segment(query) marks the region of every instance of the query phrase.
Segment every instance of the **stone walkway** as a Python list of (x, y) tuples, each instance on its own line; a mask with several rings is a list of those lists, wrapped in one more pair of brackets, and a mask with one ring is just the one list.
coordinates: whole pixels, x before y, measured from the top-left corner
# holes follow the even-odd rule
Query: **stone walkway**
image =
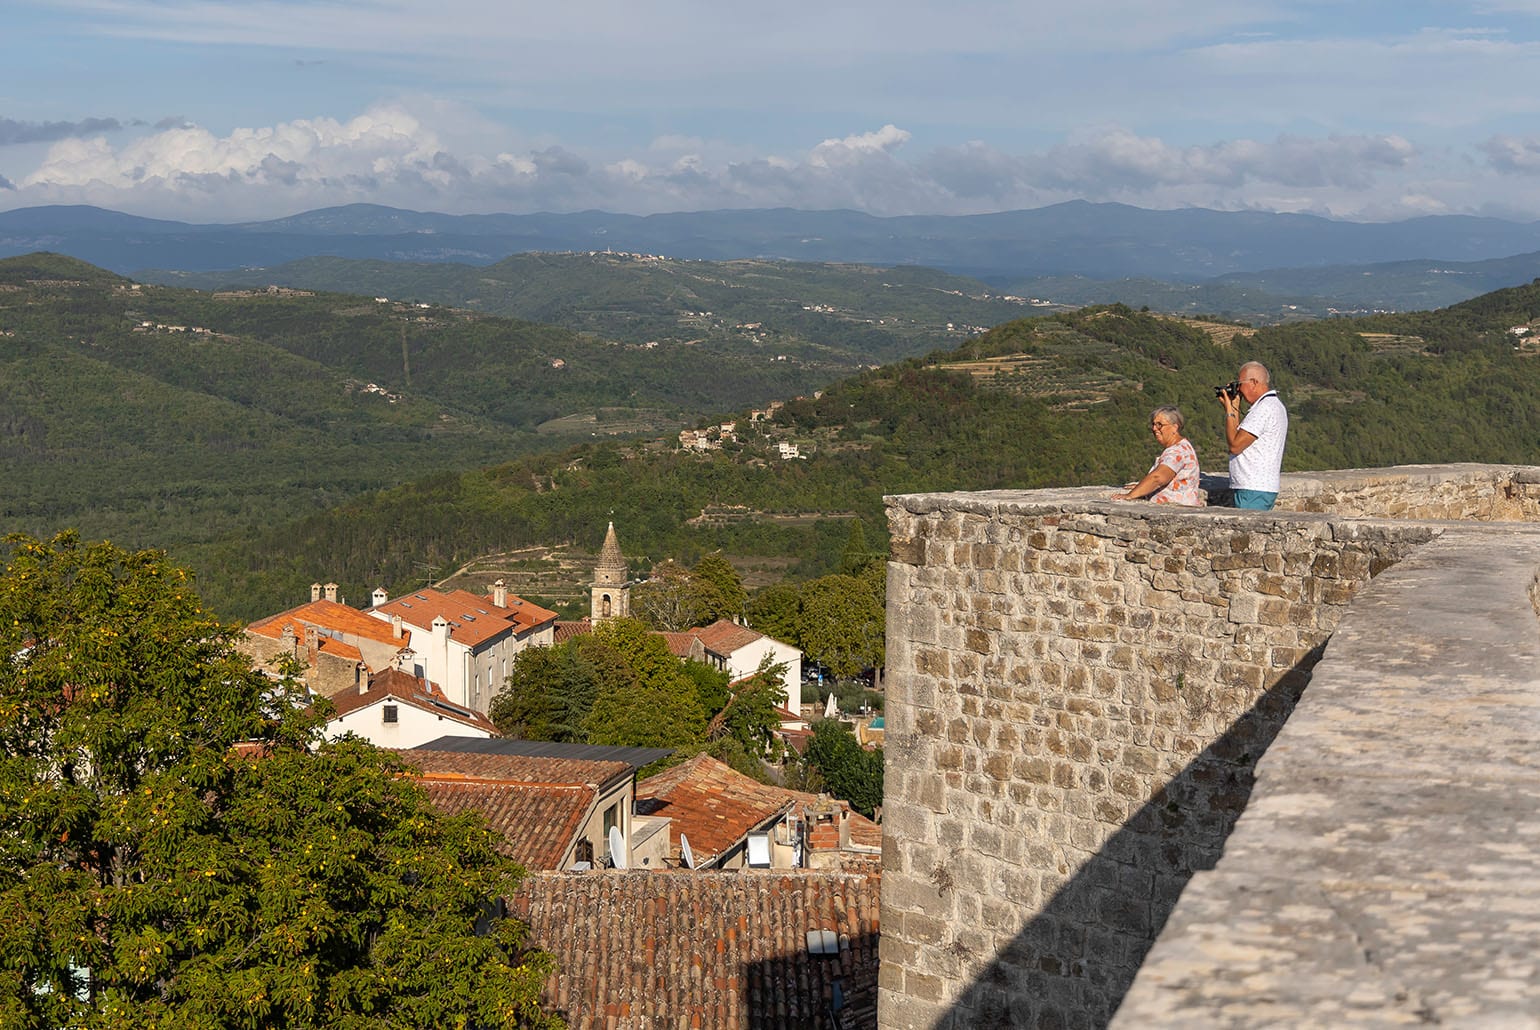
[(1112, 1022), (1115, 1028), (1437, 1026), (1494, 1028), (1540, 1027), (1540, 585), (1540, 525), (1469, 523), (1454, 525), (1361, 590), (1336, 630), (1295, 713), (1256, 767), (1257, 784), (1216, 868), (1192, 878)]

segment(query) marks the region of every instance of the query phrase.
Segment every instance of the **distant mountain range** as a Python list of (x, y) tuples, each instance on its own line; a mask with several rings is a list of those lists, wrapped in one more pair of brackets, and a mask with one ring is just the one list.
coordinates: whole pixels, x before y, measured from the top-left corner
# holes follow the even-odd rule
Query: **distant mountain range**
[(366, 205), (334, 207), (265, 222), (199, 225), (137, 217), (92, 207), (50, 206), (0, 212), (0, 257), (43, 251), (60, 252), (129, 276), (150, 269), (201, 271), (275, 265), (317, 255), (393, 261), (492, 264), (513, 254), (535, 251), (625, 251), (688, 259), (724, 260), (745, 258), (890, 266), (921, 265), (1003, 286), (1045, 277), (1081, 277), (1097, 281), (1141, 279), (1191, 283), (1281, 269), (1313, 269), (1417, 260), (1445, 263), (1481, 262), (1540, 251), (1540, 224), (1464, 216), (1435, 216), (1388, 223), (1349, 223), (1308, 215), (1190, 209), (1163, 211), (1075, 201), (1037, 209), (970, 216), (877, 217), (850, 211), (752, 210), (693, 212), (641, 217), (608, 213), (445, 215)]

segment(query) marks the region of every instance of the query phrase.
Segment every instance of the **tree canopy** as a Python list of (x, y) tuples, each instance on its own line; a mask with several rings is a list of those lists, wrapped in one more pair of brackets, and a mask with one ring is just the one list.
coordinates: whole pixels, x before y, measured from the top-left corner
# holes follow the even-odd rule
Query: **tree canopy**
[(834, 796), (849, 801), (854, 808), (870, 817), (883, 800), (884, 753), (881, 749), (866, 750), (862, 747), (850, 729), (836, 719), (822, 719), (813, 724), (813, 734), (804, 757), (804, 763), (817, 770), (823, 787)]
[(522, 870), (494, 849), (495, 837), (476, 816), (440, 817), (397, 759), (355, 738), (327, 743), (297, 679), (268, 680), (234, 648), (236, 633), (205, 611), (188, 575), (156, 551), (130, 552), (65, 533), (47, 542), (14, 536), (0, 584), (0, 918), (0, 1025), (22, 1028), (85, 1027), (553, 1027), (561, 1024), (538, 1009), (539, 991), (552, 966), (547, 956), (526, 949), (523, 925), (498, 915), (497, 902), (516, 887)]

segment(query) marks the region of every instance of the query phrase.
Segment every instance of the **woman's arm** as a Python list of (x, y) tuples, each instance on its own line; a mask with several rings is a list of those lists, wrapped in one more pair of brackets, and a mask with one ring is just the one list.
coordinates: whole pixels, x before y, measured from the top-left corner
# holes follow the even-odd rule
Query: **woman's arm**
[(1163, 464), (1158, 464), (1126, 493), (1113, 495), (1113, 499), (1133, 500), (1138, 499), (1147, 499), (1166, 487), (1176, 477), (1176, 471)]

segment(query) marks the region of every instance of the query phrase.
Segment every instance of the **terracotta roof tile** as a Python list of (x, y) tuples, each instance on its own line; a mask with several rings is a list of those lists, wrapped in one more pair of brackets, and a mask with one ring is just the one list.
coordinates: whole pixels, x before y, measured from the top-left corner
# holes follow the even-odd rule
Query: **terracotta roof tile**
[(655, 635), (662, 637), (670, 652), (675, 656), (681, 658), (689, 658), (698, 638), (694, 631), (675, 632), (669, 631), (657, 631)]
[(701, 754), (637, 783), (637, 813), (671, 818), (670, 846), (673, 857), (679, 859), (679, 833), (686, 834), (698, 862), (710, 862), (740, 842), (745, 835), (790, 809), (796, 800), (787, 791), (755, 781), (714, 758)]
[(247, 628), (249, 632), (274, 639), (281, 639), (285, 624), (293, 624), (297, 635), (303, 640), (303, 626), (307, 624), (401, 647), (409, 646), (411, 637), (395, 638), (390, 623), (371, 616), (361, 611), (333, 601), (317, 600), (253, 622)]
[(764, 634), (744, 626), (723, 619), (706, 626), (689, 631), (699, 637), (708, 650), (724, 657), (762, 638)]
[(517, 783), (428, 775), (419, 780), (437, 809), (450, 815), (470, 809), (484, 815), (489, 825), (504, 837), (503, 851), (530, 870), (553, 870), (562, 868), (562, 863), (595, 803), (599, 792), (589, 785)]
[(500, 607), (494, 604), (490, 596), (479, 596), (464, 590), (455, 590), (447, 596), (477, 609), (488, 608), (501, 615), (521, 633), (549, 623), (554, 623), (557, 617), (556, 613), (513, 594), (506, 594), (507, 604)]
[[(554, 954), (558, 969), (546, 986), (544, 1003), (562, 1012), (574, 1030), (605, 1027), (808, 1028), (830, 1026), (826, 1015), (837, 981), (844, 1005), (834, 1026), (876, 1026), (880, 876), (825, 871), (705, 873), (678, 871), (606, 871), (585, 873), (537, 873), (528, 877), (511, 903), (513, 913), (530, 924), (532, 944)], [(807, 933), (831, 930), (839, 952), (829, 956), (809, 955)]]
[[(676, 862), (680, 859), (679, 834), (683, 832), (698, 863), (708, 862), (732, 848), (748, 833), (791, 808), (827, 803), (826, 797), (762, 783), (707, 755), (701, 754), (637, 783), (637, 814), (670, 817), (671, 853)], [(850, 844), (881, 848), (881, 826), (853, 810), (849, 813)]]
[(388, 669), (372, 677), (366, 691), (345, 690), (331, 697), (338, 716), (342, 716), (390, 698), (438, 716), (493, 734), (498, 732), (495, 725), (483, 714), (452, 703), (433, 683), (396, 669)]
[(320, 637), (317, 642), (318, 650), (343, 658), (362, 661), (363, 657), (362, 653), (356, 646), (328, 637)]
[(575, 621), (560, 621), (556, 622), (553, 635), (554, 643), (560, 644), (579, 636), (591, 633), (593, 629), (593, 624), (588, 618)]
[(377, 620), (388, 626), (390, 617), (399, 615), (403, 621), (421, 630), (430, 630), (434, 620), (441, 616), (449, 623), (451, 640), (469, 647), (476, 647), (509, 632), (522, 633), (556, 619), (555, 613), (510, 595), (510, 604), (501, 608), (488, 599), (460, 589), (447, 594), (433, 589), (424, 590), (400, 596), (373, 608)]

